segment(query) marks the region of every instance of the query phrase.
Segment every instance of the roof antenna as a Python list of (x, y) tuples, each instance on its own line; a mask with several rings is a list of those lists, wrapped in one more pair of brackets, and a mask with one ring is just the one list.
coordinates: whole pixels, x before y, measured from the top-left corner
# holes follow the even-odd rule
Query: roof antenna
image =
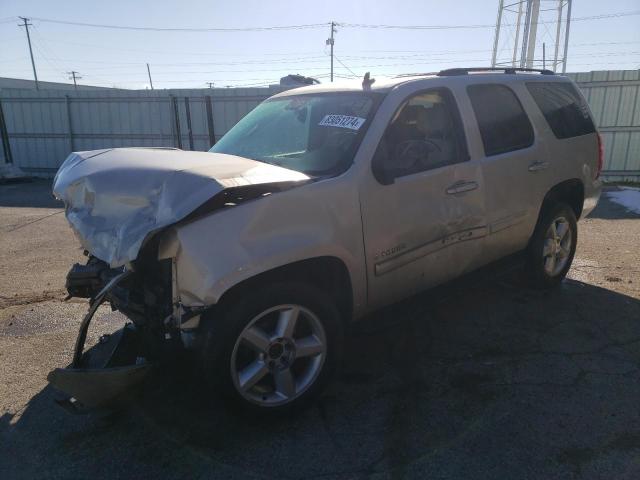
[(368, 90), (372, 87), (370, 86), (375, 82), (375, 78), (370, 78), (370, 72), (366, 72), (363, 79), (362, 84), (363, 89)]

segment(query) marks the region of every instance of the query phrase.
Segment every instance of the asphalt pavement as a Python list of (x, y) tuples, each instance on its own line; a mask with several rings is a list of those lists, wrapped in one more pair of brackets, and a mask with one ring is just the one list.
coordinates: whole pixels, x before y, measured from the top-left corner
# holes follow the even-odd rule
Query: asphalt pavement
[[(51, 198), (47, 182), (0, 185), (0, 479), (45, 478), (159, 478), (484, 479), (640, 479), (640, 217), (604, 198), (590, 217), (579, 222), (579, 247), (569, 278), (553, 293), (526, 289), (515, 275), (461, 284), (425, 294), (381, 312), (349, 334), (344, 368), (336, 381), (314, 406), (298, 415), (275, 419), (248, 418), (228, 410), (216, 400), (209, 399), (188, 363), (179, 362), (145, 387), (122, 411), (107, 415), (73, 416), (57, 406), (45, 378), (50, 369), (68, 364), (85, 301), (64, 302), (64, 276), (69, 266), (83, 255), (65, 220), (60, 205)], [(105, 307), (101, 309), (89, 340), (120, 325), (124, 318)]]

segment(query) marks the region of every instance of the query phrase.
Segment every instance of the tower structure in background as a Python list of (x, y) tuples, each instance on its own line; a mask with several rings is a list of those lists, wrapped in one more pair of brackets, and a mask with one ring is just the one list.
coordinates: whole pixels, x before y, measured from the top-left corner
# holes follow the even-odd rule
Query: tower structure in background
[[(562, 73), (566, 72), (571, 15), (572, 0), (498, 0), (498, 10), (491, 63), (493, 67), (509, 66), (524, 68), (540, 68), (545, 64), (550, 66), (556, 72), (561, 64)], [(549, 58), (545, 58), (547, 52), (554, 55)]]

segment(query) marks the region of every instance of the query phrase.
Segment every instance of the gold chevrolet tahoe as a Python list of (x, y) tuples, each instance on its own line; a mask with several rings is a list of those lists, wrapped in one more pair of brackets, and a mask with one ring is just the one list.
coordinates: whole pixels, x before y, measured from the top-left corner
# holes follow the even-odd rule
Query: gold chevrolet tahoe
[[(48, 380), (65, 394), (65, 403), (76, 411), (106, 405), (182, 349), (194, 350), (210, 389), (244, 407), (265, 412), (282, 411), (308, 402), (326, 385), (340, 360), (345, 326), (379, 308), (448, 281), (520, 251), (526, 260), (524, 271), (534, 288), (550, 288), (562, 281), (570, 267), (577, 243), (577, 220), (595, 208), (601, 188), (602, 145), (584, 98), (569, 79), (547, 71), (456, 69), (377, 82), (367, 76), (362, 82), (308, 86), (271, 96), (240, 121), (206, 153), (160, 148), (126, 148), (72, 153), (61, 166), (54, 183), (54, 194), (65, 202), (67, 219), (88, 255), (86, 265), (75, 264), (66, 278), (70, 296), (90, 298), (90, 310), (82, 321), (72, 366), (53, 370)], [(105, 302), (126, 315), (132, 322), (84, 352), (87, 328), (98, 306)]]

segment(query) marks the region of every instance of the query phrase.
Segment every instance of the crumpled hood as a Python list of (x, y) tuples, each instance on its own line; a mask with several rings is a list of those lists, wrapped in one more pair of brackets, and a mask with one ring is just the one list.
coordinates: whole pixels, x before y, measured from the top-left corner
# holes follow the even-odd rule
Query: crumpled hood
[(54, 195), (65, 203), (67, 218), (85, 249), (114, 268), (135, 260), (144, 241), (152, 232), (180, 221), (202, 204), (220, 192), (228, 188), (257, 184), (304, 181), (310, 178), (302, 173), (244, 158), (225, 154), (153, 148), (122, 148), (71, 153), (55, 175), (53, 190)]

